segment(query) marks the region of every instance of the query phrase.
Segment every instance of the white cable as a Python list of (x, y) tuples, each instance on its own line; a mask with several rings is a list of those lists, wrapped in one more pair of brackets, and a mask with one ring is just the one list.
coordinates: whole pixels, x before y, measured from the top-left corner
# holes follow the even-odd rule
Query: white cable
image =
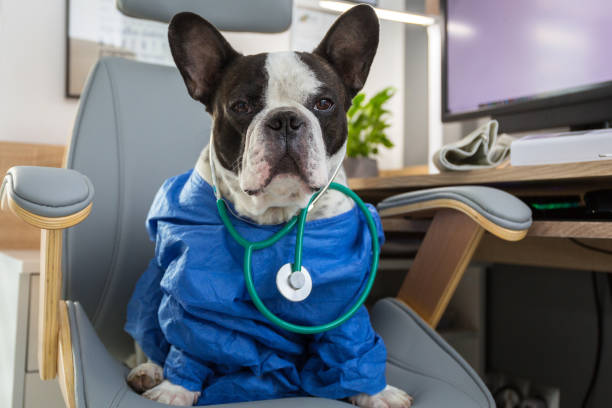
[(221, 197), (221, 193), (218, 187), (217, 181), (214, 164), (213, 161), (213, 149), (214, 143), (213, 136), (213, 132), (211, 132), (209, 143), (209, 158), (211, 174), (211, 178), (213, 185), (213, 190), (216, 198), (218, 201)]
[(315, 204), (328, 189), (331, 184), (334, 180), (338, 173), (343, 163), (343, 160), (340, 160), (337, 166), (328, 182), (319, 192), (308, 208), (308, 211), (312, 210)]

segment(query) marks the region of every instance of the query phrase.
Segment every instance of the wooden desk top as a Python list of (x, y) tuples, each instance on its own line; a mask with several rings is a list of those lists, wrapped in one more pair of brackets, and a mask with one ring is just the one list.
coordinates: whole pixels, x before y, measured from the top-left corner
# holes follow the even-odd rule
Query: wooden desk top
[[(349, 186), (368, 202), (375, 203), (388, 196), (407, 191), (445, 186), (475, 184), (493, 186), (521, 197), (578, 195), (582, 196), (586, 191), (601, 189), (612, 189), (612, 160), (553, 165), (512, 167), (464, 172), (451, 172), (438, 174), (400, 175), (373, 178), (349, 179)], [(583, 248), (565, 238), (586, 239), (588, 244), (607, 250), (612, 250), (612, 231), (609, 221), (539, 221), (535, 220), (526, 237), (523, 241), (509, 243), (489, 235), (485, 236), (474, 256), (479, 261), (601, 271), (612, 272), (609, 255)], [(431, 221), (427, 219), (384, 219), (383, 223), (385, 231), (416, 233), (425, 233)]]
[(601, 161), (547, 165), (511, 167), (470, 171), (466, 172), (450, 172), (434, 174), (377, 177), (373, 178), (355, 178), (349, 179), (349, 187), (367, 199), (375, 201), (390, 195), (407, 191), (445, 186), (474, 184), (481, 185), (491, 185), (516, 194), (536, 195), (567, 194), (581, 194), (585, 191), (600, 188), (612, 188), (612, 160), (601, 160)]
[[(61, 167), (65, 150), (65, 146), (11, 142), (0, 142), (0, 183), (9, 168), (16, 165), (33, 165), (40, 166)], [(32, 249), (37, 250), (40, 246), (40, 230), (24, 222), (13, 214), (8, 209), (4, 211), (0, 211), (0, 250), (11, 249)]]

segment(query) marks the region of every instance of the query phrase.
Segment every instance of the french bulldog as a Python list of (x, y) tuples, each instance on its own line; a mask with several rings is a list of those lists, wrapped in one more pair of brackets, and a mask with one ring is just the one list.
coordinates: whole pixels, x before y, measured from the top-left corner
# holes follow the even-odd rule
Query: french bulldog
[[(345, 155), (347, 139), (347, 113), (353, 97), (364, 87), (378, 44), (379, 24), (373, 9), (365, 4), (354, 7), (339, 17), (313, 52), (289, 52), (243, 55), (235, 51), (216, 28), (204, 19), (192, 13), (180, 13), (173, 18), (169, 27), (169, 40), (172, 54), (191, 97), (204, 105), (213, 118), (214, 163), (219, 188), (223, 197), (231, 202), (238, 213), (260, 224), (279, 224), (287, 221), (307, 205), (312, 194), (324, 186)], [(132, 388), (152, 400), (173, 405), (190, 406), (197, 402), (200, 393), (187, 390), (164, 379), (161, 367), (150, 361), (133, 369), (127, 379)], [(388, 385), (376, 395), (358, 394), (348, 400), (361, 407), (407, 408), (411, 406), (412, 398), (403, 391)], [(348, 211), (354, 206), (352, 201), (336, 191), (330, 189), (308, 215), (309, 219), (327, 218)], [(206, 181), (212, 185), (208, 145), (194, 167)], [(334, 181), (345, 184), (346, 178), (342, 169)]]

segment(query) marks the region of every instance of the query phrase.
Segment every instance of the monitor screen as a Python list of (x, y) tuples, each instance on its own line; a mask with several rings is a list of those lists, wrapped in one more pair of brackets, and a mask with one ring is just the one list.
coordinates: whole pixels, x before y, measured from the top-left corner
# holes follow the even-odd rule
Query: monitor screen
[(612, 0), (446, 0), (445, 75), (443, 79), (446, 93), (444, 111), (447, 116), (473, 112), (489, 113), (497, 108), (571, 92), (582, 91), (587, 87), (612, 81)]

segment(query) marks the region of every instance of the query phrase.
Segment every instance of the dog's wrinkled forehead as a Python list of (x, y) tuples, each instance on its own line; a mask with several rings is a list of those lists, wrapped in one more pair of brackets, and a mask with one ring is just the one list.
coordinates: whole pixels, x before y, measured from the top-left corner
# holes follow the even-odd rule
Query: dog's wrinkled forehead
[(291, 105), (295, 103), (306, 104), (311, 96), (317, 92), (321, 84), (312, 69), (304, 62), (300, 58), (295, 52), (268, 53), (264, 67), (268, 78), (265, 103), (269, 106), (274, 106)]
[(274, 52), (240, 57), (229, 67), (219, 81), (219, 88), (215, 95), (215, 101), (216, 115), (236, 99), (243, 99), (252, 104), (255, 111), (259, 111), (266, 106), (278, 106), (284, 104), (288, 106), (299, 104), (311, 109), (314, 96), (324, 96), (338, 99), (334, 102), (340, 103), (340, 109), (347, 109), (350, 103), (346, 91), (340, 78), (329, 64), (321, 58), (311, 53), (299, 52)]
[(311, 53), (299, 52), (275, 52), (240, 57), (229, 67), (219, 81), (219, 88), (215, 95), (215, 108), (212, 113), (218, 114), (232, 102), (238, 99), (243, 99), (252, 104), (255, 111), (259, 111), (266, 106), (278, 106), (283, 104), (290, 106), (297, 104), (306, 105), (310, 110), (313, 97), (324, 94), (328, 97), (338, 98), (337, 102), (341, 104), (341, 109), (348, 109), (346, 93), (342, 82), (331, 66), (321, 58)]

